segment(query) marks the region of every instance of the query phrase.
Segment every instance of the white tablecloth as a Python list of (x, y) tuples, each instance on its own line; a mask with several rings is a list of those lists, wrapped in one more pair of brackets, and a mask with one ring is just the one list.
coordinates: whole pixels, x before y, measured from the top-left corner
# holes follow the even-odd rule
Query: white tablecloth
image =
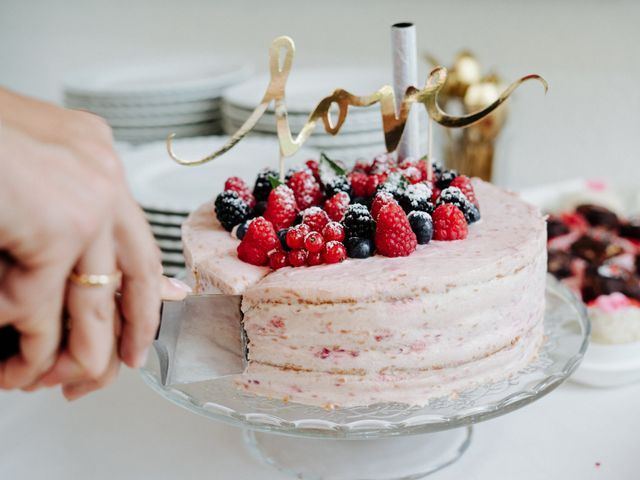
[[(168, 402), (146, 387), (136, 372), (123, 371), (115, 384), (109, 388), (72, 403), (67, 403), (56, 389), (34, 393), (0, 392), (0, 480), (44, 479), (51, 480), (90, 479), (94, 480), (183, 479), (283, 480), (288, 477), (253, 460), (244, 448), (240, 430), (190, 413)], [(456, 464), (430, 477), (434, 480), (531, 479), (628, 480), (640, 478), (640, 472), (637, 467), (640, 435), (640, 384), (612, 390), (590, 389), (567, 383), (539, 401), (520, 410), (476, 426), (473, 442), (465, 455)]]

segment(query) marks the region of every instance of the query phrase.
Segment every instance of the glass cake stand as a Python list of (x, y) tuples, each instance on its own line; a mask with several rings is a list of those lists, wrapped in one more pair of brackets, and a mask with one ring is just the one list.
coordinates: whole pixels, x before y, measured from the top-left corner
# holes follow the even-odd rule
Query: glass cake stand
[(293, 403), (287, 403), (247, 394), (237, 388), (229, 378), (162, 387), (157, 359), (152, 359), (142, 371), (143, 379), (163, 397), (192, 412), (243, 428), (246, 445), (255, 457), (301, 479), (352, 480), (405, 480), (421, 478), (454, 462), (464, 453), (471, 441), (473, 424), (506, 414), (537, 400), (557, 387), (577, 368), (588, 346), (590, 326), (583, 304), (565, 287), (549, 276), (546, 289), (545, 338), (538, 359), (513, 377), (497, 383), (482, 385), (452, 397), (434, 399), (422, 408), (399, 404), (383, 404), (330, 410)]

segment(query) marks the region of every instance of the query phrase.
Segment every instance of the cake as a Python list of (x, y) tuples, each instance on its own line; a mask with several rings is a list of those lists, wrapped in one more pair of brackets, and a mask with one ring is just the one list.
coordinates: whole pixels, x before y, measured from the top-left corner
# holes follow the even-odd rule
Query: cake
[[(391, 401), (420, 406), (437, 396), (453, 395), (483, 383), (505, 380), (526, 366), (536, 357), (543, 340), (544, 295), (547, 260), (545, 219), (539, 210), (506, 191), (475, 178), (469, 183), (466, 195), (481, 207), (482, 219), (464, 227), (464, 238), (439, 241), (437, 216), (447, 192), (434, 192), (455, 177), (456, 173), (436, 172), (430, 197), (435, 239), (422, 239), (419, 230), (412, 238), (413, 248), (392, 257), (375, 236), (375, 254), (321, 265), (300, 267), (265, 264), (254, 265), (239, 259), (240, 243), (218, 219), (213, 201), (194, 211), (183, 225), (183, 242), (186, 262), (195, 282), (195, 293), (241, 294), (244, 326), (248, 340), (248, 362), (245, 372), (237, 378), (238, 387), (251, 394), (324, 407), (345, 407)], [(385, 206), (378, 215), (378, 229), (383, 221)], [(347, 249), (349, 256), (360, 257), (357, 250)], [(259, 199), (245, 197), (246, 204)], [(462, 211), (469, 206), (458, 202)]]

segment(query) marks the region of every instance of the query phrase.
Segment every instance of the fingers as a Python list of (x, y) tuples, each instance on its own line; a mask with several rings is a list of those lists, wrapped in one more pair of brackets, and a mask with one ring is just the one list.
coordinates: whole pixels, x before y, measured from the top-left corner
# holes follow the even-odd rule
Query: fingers
[(162, 275), (161, 280), (161, 294), (162, 300), (175, 301), (179, 301), (183, 299), (192, 292), (191, 287), (176, 278), (170, 278)]
[(118, 208), (118, 214), (116, 220), (116, 238), (118, 266), (123, 274), (121, 305), (123, 320), (123, 327), (119, 351), (121, 359), (132, 368), (138, 368), (144, 364), (151, 344), (158, 328), (161, 297), (161, 266), (158, 248), (141, 211), (131, 198), (122, 196), (122, 204)]
[[(107, 369), (112, 353), (114, 341), (115, 290), (118, 285), (88, 286), (69, 282), (66, 305), (70, 326), (66, 348), (60, 355), (53, 368), (40, 382), (45, 385), (66, 384), (96, 379), (101, 377)], [(76, 265), (76, 272), (90, 274), (112, 274), (116, 268), (114, 245), (110, 225), (104, 225), (94, 242), (90, 245)]]

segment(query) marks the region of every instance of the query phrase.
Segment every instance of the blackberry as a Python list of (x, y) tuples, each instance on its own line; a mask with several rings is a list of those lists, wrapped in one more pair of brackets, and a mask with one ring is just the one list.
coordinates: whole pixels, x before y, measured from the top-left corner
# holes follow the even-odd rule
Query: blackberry
[(386, 183), (381, 184), (377, 187), (375, 192), (373, 198), (380, 192), (385, 192), (389, 193), (393, 196), (395, 200), (399, 202), (400, 199), (403, 193), (403, 189), (401, 189), (397, 184), (390, 183), (384, 182)]
[(346, 239), (345, 244), (348, 257), (353, 258), (368, 258), (374, 254), (374, 242), (370, 239), (366, 238), (354, 237)]
[(442, 190), (437, 202), (437, 206), (447, 203), (453, 204), (461, 210), (468, 224), (473, 223), (480, 219), (480, 212), (466, 197), (458, 187), (449, 187)]
[(266, 201), (272, 189), (272, 186), (269, 177), (273, 177), (278, 178), (278, 173), (274, 170), (266, 168), (260, 171), (257, 176), (253, 191), (253, 194), (257, 202)]
[(347, 193), (351, 197), (352, 193), (351, 182), (346, 176), (340, 175), (331, 178), (324, 184), (326, 198), (331, 198), (337, 193), (341, 191)]
[(344, 226), (346, 238), (359, 237), (368, 239), (372, 239), (375, 229), (375, 222), (372, 217), (366, 206), (359, 204), (351, 204), (348, 208), (341, 223)]
[(422, 211), (413, 211), (408, 214), (408, 219), (412, 229), (416, 236), (418, 244), (426, 244), (431, 241), (433, 234), (433, 224), (431, 216), (429, 213)]
[(436, 185), (441, 191), (449, 187), (454, 178), (458, 177), (458, 171), (451, 169), (453, 170), (444, 170), (437, 176)]
[(435, 208), (431, 200), (432, 192), (428, 185), (423, 183), (417, 183), (419, 184), (409, 185), (399, 196), (398, 202), (407, 214), (412, 211), (419, 211), (426, 212), (429, 214), (433, 213)]
[(434, 180), (438, 180), (439, 179), (443, 172), (443, 168), (441, 164), (435, 162), (433, 163), (432, 164), (432, 171)]
[(287, 233), (289, 230), (289, 228), (285, 228), (277, 231), (277, 236), (280, 242), (281, 246), (284, 251), (288, 251), (292, 249), (287, 245), (286, 238)]
[(244, 222), (237, 225), (237, 227), (235, 231), (235, 235), (237, 239), (242, 240), (244, 237), (247, 231), (249, 224), (251, 220), (248, 220)]
[(222, 225), (227, 231), (231, 231), (235, 225), (237, 225), (245, 221), (249, 218), (251, 211), (247, 203), (243, 201), (235, 191), (225, 191), (218, 195), (215, 201), (215, 212), (218, 219)]
[(369, 209), (372, 201), (372, 198), (362, 197), (356, 197), (351, 200), (352, 205), (353, 204), (361, 204), (367, 206)]
[(258, 201), (254, 207), (253, 212), (254, 217), (262, 216), (266, 210), (267, 206), (267, 201), (263, 200), (264, 201)]

